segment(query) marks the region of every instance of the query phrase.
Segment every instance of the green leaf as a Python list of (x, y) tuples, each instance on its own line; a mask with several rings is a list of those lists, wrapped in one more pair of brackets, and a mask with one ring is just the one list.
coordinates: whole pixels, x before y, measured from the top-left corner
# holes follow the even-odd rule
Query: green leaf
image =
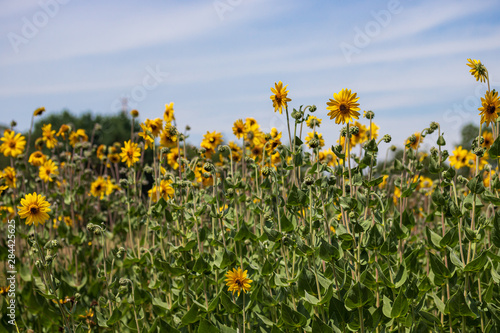
[(500, 136), (496, 138), (496, 139), (490, 147), (489, 151), (488, 151), (490, 158), (495, 159), (499, 158), (500, 156)]
[(119, 309), (120, 308), (115, 308), (110, 318), (108, 319), (107, 324), (108, 325), (112, 326), (113, 325), (123, 317), (123, 315)]
[(257, 239), (257, 236), (252, 233), (248, 228), (245, 222), (242, 222), (240, 228), (234, 237), (235, 242), (236, 241), (240, 241), (248, 239), (253, 241)]
[(314, 316), (313, 321), (312, 328), (312, 332), (332, 333), (334, 332), (332, 328), (331, 328), (322, 321), (316, 316)]
[(293, 232), (295, 228), (292, 222), (287, 218), (286, 218), (285, 214), (282, 214), (280, 219), (281, 223), (281, 228), (282, 232), (289, 232), (287, 233)]
[(320, 258), (328, 262), (332, 260), (337, 260), (342, 256), (342, 252), (343, 252), (338, 246), (338, 245), (334, 246), (330, 244), (326, 241), (323, 239), (319, 248), (319, 254)]
[(500, 248), (500, 212), (496, 211), (495, 216), (493, 218), (493, 231), (491, 234), (491, 239), (494, 245), (498, 248)]
[(309, 303), (314, 306), (319, 304), (319, 299), (311, 295), (305, 291), (305, 294), (304, 299)]
[(288, 194), (288, 196), (287, 205), (292, 206), (305, 206), (308, 202), (308, 198), (306, 192), (303, 191), (299, 189), (294, 185), (293, 185)]
[(463, 294), (463, 290), (459, 290), (448, 300), (446, 307), (446, 312), (450, 314), (455, 317), (472, 317), (474, 320), (477, 316), (471, 309), (469, 304), (466, 300)]
[(200, 318), (199, 317), (199, 309), (197, 305), (195, 303), (191, 308), (181, 319), (182, 325), (186, 325), (197, 322)]
[(307, 318), (299, 312), (295, 311), (289, 307), (289, 306), (282, 302), (281, 307), (281, 318), (286, 325), (298, 328), (303, 327), (305, 326), (307, 322)]
[(208, 321), (204, 319), (202, 319), (198, 328), (198, 333), (218, 333), (220, 332), (218, 328)]
[(400, 288), (406, 281), (408, 277), (406, 266), (403, 261), (403, 265), (400, 265), (400, 266), (396, 275), (394, 279), (394, 282), (395, 288)]
[(352, 310), (363, 307), (365, 305), (373, 302), (374, 298), (372, 291), (362, 284), (358, 282), (349, 289), (344, 298), (345, 306), (348, 310)]
[(391, 318), (396, 318), (404, 316), (408, 313), (409, 305), (407, 299), (404, 295), (404, 293), (402, 289), (394, 302), (394, 303), (392, 307), (391, 314)]
[(220, 295), (221, 291), (215, 298), (211, 300), (208, 306), (207, 312), (211, 312), (215, 310), (216, 309), (218, 304), (219, 304)]
[(461, 260), (457, 255), (454, 250), (450, 249), (449, 248), (450, 255), (450, 259), (452, 263), (456, 266), (457, 266), (461, 269), (464, 269), (465, 267), (464, 263)]
[(446, 267), (442, 261), (442, 260), (432, 253), (429, 253), (429, 257), (431, 268), (434, 274), (439, 277), (444, 278), (449, 278), (451, 277), (451, 273), (447, 267)]
[(470, 193), (480, 194), (485, 191), (485, 189), (481, 175), (482, 174), (479, 174), (473, 178), (467, 183), (467, 188), (472, 192)]
[(232, 301), (226, 293), (222, 292), (221, 291), (220, 298), (221, 303), (228, 313), (237, 313), (241, 312), (241, 308)]
[(216, 266), (220, 268), (220, 269), (224, 269), (229, 266), (236, 261), (236, 256), (233, 252), (229, 251), (226, 249), (222, 249), (217, 252), (215, 257), (214, 264)]
[(439, 243), (441, 248), (445, 248), (446, 246), (453, 247), (457, 244), (459, 240), (458, 231), (457, 227), (452, 227), (454, 228), (449, 229)]
[(486, 252), (483, 252), (481, 255), (470, 262), (465, 266), (464, 271), (469, 272), (478, 272), (484, 269), (488, 259), (487, 256)]
[(211, 268), (208, 262), (205, 261), (202, 255), (200, 255), (200, 256), (196, 261), (194, 265), (193, 270), (194, 271), (201, 274), (205, 272), (207, 272), (211, 271)]

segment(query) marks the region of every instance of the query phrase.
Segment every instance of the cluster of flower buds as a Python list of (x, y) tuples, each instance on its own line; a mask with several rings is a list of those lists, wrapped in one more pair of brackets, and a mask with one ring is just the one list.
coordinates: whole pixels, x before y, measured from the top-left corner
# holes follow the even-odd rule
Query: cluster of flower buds
[(119, 247), (118, 251), (116, 253), (116, 257), (120, 259), (121, 259), (125, 256), (126, 252), (125, 248), (123, 247)]
[(87, 226), (87, 230), (90, 232), (92, 232), (96, 235), (97, 235), (101, 234), (104, 230), (101, 226), (91, 223), (90, 222)]

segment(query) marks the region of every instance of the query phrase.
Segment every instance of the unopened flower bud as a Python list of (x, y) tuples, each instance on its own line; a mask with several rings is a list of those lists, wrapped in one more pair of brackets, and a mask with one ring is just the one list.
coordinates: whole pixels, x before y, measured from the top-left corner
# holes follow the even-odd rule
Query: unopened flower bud
[(309, 175), (304, 178), (304, 184), (307, 186), (311, 186), (314, 182), (314, 178), (310, 175)]
[(385, 134), (383, 137), (383, 141), (386, 143), (390, 143), (392, 139), (390, 135), (389, 134)]
[(366, 111), (365, 112), (365, 118), (370, 120), (374, 118), (374, 112), (370, 110)]
[(207, 172), (214, 172), (215, 170), (215, 168), (213, 164), (209, 162), (206, 162), (203, 167), (203, 169)]

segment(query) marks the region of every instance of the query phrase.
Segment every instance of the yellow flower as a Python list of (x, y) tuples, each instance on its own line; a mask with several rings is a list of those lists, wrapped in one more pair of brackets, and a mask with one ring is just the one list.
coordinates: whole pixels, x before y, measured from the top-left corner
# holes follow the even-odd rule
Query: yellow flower
[(319, 139), (319, 148), (322, 148), (325, 144), (324, 140), (321, 133), (315, 132), (309, 132), (306, 137), (305, 139), (307, 146), (308, 144), (311, 149), (310, 145), (310, 141), (314, 138), (316, 138), (318, 141)]
[(167, 163), (175, 170), (177, 170), (179, 166), (179, 150), (176, 148), (174, 148), (170, 150), (170, 151), (167, 155)]
[(108, 154), (107, 159), (108, 157), (109, 162), (113, 163), (114, 164), (115, 164), (120, 162), (120, 155), (116, 153), (111, 153), (113, 154)]
[[(479, 170), (483, 170), (484, 168), (488, 163), (489, 156), (488, 153), (486, 153), (481, 157), (479, 159)], [(469, 164), (470, 165), (468, 165), (470, 169), (475, 170), (476, 168), (476, 155), (472, 153), (470, 153), (471, 159), (470, 157)]]
[(380, 189), (384, 189), (387, 185), (388, 180), (389, 176), (388, 175), (384, 175), (383, 178), (382, 184), (381, 182), (378, 186)]
[(234, 124), (232, 129), (235, 136), (239, 139), (240, 139), (244, 136), (247, 131), (246, 127), (242, 120), (243, 119), (238, 119)]
[(322, 121), (322, 119), (320, 119), (314, 116), (310, 115), (306, 121), (306, 125), (310, 128), (313, 129), (316, 127), (320, 127), (320, 125)]
[(100, 175), (96, 181), (92, 182), (91, 187), (91, 192), (92, 196), (96, 197), (100, 197), (102, 200), (107, 191), (108, 185), (107, 181), (102, 177)]
[(11, 188), (16, 188), (16, 172), (14, 168), (10, 167), (6, 167), (3, 171), (4, 172), (0, 172), (0, 178), (4, 178), (7, 185)]
[(19, 133), (15, 134), (15, 132), (11, 130), (5, 130), (4, 135), (0, 140), (4, 142), (0, 145), (0, 152), (3, 152), (4, 156), (8, 156), (15, 157), (23, 153), (26, 144), (25, 137)]
[(0, 195), (6, 190), (10, 187), (6, 185), (0, 185)]
[(166, 123), (170, 123), (171, 121), (175, 119), (174, 114), (174, 103), (172, 102), (169, 104), (165, 104), (164, 120)]
[(366, 126), (356, 121), (353, 125), (358, 127), (359, 130), (357, 134), (352, 134), (351, 137), (352, 147), (353, 147), (364, 142), (368, 140), (369, 136), (368, 135), (368, 130)]
[(338, 165), (338, 164), (343, 162), (339, 161), (338, 157), (334, 154), (330, 147), (328, 149), (321, 151), (319, 151), (318, 158), (321, 163), (325, 163), (329, 166), (334, 167)]
[(275, 83), (275, 88), (271, 88), (271, 90), (274, 95), (271, 95), (270, 98), (273, 102), (274, 111), (276, 112), (278, 109), (281, 115), (283, 107), (287, 108), (287, 103), (292, 100), (289, 98), (287, 98), (288, 90), (286, 90), (287, 86), (286, 84), (283, 88), (283, 84), (280, 80), (278, 83)]
[(66, 226), (71, 227), (73, 226), (73, 219), (72, 221), (71, 217), (67, 216), (64, 217), (64, 221), (66, 225)]
[(416, 138), (415, 142), (411, 143), (411, 144), (409, 139), (407, 139), (406, 144), (407, 145), (410, 144), (410, 145), (410, 148), (417, 150), (420, 146), (420, 145), (423, 141), (423, 139), (420, 133), (421, 132), (415, 132), (414, 134)]
[(105, 156), (106, 145), (102, 144), (97, 148), (96, 155), (99, 158), (97, 159), (103, 160)]
[(398, 199), (401, 197), (401, 190), (397, 187), (394, 188), (393, 200), (394, 204), (397, 204)]
[(11, 206), (0, 206), (0, 216), (4, 222), (5, 223), (9, 220), (13, 219), (15, 216), (15, 212), (13, 207)]
[(233, 161), (236, 162), (240, 161), (242, 156), (242, 149), (234, 142), (232, 141), (228, 144), (231, 150), (232, 156)]
[(59, 174), (58, 169), (55, 163), (51, 160), (47, 160), (47, 161), (43, 163), (44, 164), (40, 166), (39, 171), (39, 176), (43, 181), (48, 182), (52, 182), (54, 177)]
[(470, 70), (471, 75), (472, 75), (476, 78), (476, 82), (477, 81), (485, 82), (487, 78), (487, 71), (485, 66), (478, 60), (472, 59), (468, 59), (467, 67), (468, 65), (471, 69)]
[(157, 118), (153, 120), (147, 119), (145, 120), (145, 124), (155, 138), (158, 137), (162, 129), (163, 125), (163, 121), (161, 118)]
[(30, 156), (28, 162), (32, 165), (37, 167), (42, 165), (47, 159), (46, 155), (45, 155), (40, 151), (34, 151)]
[(42, 137), (45, 143), (47, 148), (51, 149), (54, 148), (57, 143), (57, 140), (54, 135), (57, 132), (54, 130), (52, 130), (52, 124), (47, 124), (42, 126)]
[(211, 149), (215, 150), (219, 144), (220, 145), (223, 141), (222, 140), (222, 134), (220, 133), (215, 132), (215, 131), (211, 133), (208, 131), (207, 132), (204, 136), (204, 138), (202, 141), (201, 146), (207, 149)]
[(452, 151), (453, 154), (449, 157), (450, 165), (456, 169), (459, 169), (465, 166), (469, 166), (469, 161), (472, 160), (470, 159), (475, 160), (475, 155), (459, 146), (459, 147), (454, 148), (456, 149)]
[[(166, 200), (173, 197), (174, 195), (174, 190), (172, 186), (170, 185), (173, 181), (163, 179), (158, 187), (154, 184), (153, 188), (148, 191), (148, 196), (152, 197), (152, 202), (157, 202), (161, 197), (165, 199)], [(157, 195), (159, 191), (159, 198)]]
[(41, 116), (45, 111), (45, 107), (40, 107), (38, 108), (34, 111), (33, 116)]
[(250, 131), (255, 131), (259, 130), (260, 126), (254, 118), (249, 117), (245, 119), (245, 124), (247, 132)]
[(328, 114), (331, 120), (335, 118), (335, 122), (338, 124), (342, 123), (343, 124), (348, 123), (354, 119), (359, 119), (359, 109), (360, 111), (358, 100), (357, 93), (352, 94), (350, 89), (342, 89), (338, 94), (334, 93), (334, 99), (330, 99), (330, 102), (327, 102), (328, 107), (326, 109), (330, 111)]
[(69, 130), (70, 132), (70, 127), (68, 125), (64, 124), (60, 126), (60, 128), (56, 135), (57, 137), (62, 136), (63, 140), (64, 139), (66, 138), (66, 134)]
[(169, 124), (171, 123), (167, 123), (162, 131), (160, 135), (160, 144), (161, 146), (171, 148), (176, 146), (177, 144), (177, 135), (172, 135), (170, 128), (173, 127)]
[(488, 131), (483, 131), (482, 135), (484, 139), (482, 146), (486, 148), (490, 148), (494, 141), (494, 138), (492, 133)]
[[(282, 132), (277, 133), (277, 130), (274, 128), (273, 128), (270, 134), (272, 138), (267, 144), (266, 148), (268, 152), (273, 152), (281, 143)], [(273, 130), (276, 130), (274, 133), (273, 134)]]
[(247, 278), (247, 270), (243, 271), (240, 267), (239, 269), (233, 268), (233, 272), (229, 270), (226, 274), (226, 278), (225, 281), (227, 286), (229, 286), (228, 291), (233, 292), (233, 296), (237, 290), (239, 296), (242, 289), (246, 293), (250, 290), (251, 286), (250, 285), (253, 281)]
[(202, 184), (204, 186), (209, 186), (213, 184), (213, 179), (212, 175), (208, 174), (210, 176), (206, 178), (205, 179), (204, 175), (207, 172), (202, 168), (204, 167), (195, 167), (194, 171), (197, 182)]
[(153, 147), (154, 143), (154, 138), (152, 132), (148, 127), (147, 125), (141, 123), (140, 126), (142, 130), (142, 132), (140, 132), (137, 134), (145, 140), (145, 150), (147, 150), (150, 146)]
[(74, 147), (78, 142), (86, 142), (88, 141), (88, 137), (84, 129), (78, 129), (77, 131), (71, 132), (69, 136), (70, 144), (70, 145)]
[(0, 295), (6, 295), (10, 289), (10, 286), (5, 286), (7, 287), (0, 287)]
[(378, 138), (378, 134), (379, 126), (372, 122), (370, 126), (368, 127), (370, 127), (366, 132), (366, 137), (365, 141), (370, 139), (370, 131), (371, 133), (371, 137), (372, 139), (376, 139)]
[(141, 154), (140, 149), (137, 143), (134, 143), (130, 140), (124, 143), (125, 147), (121, 148), (122, 152), (120, 153), (121, 161), (127, 163), (127, 167), (129, 167), (129, 168), (134, 164), (139, 161), (139, 158)]
[(250, 157), (257, 161), (259, 161), (262, 157), (263, 148), (264, 147), (255, 145), (255, 147), (254, 145), (250, 151)]
[(274, 166), (275, 165), (281, 162), (281, 157), (279, 152), (277, 151), (271, 155), (271, 162)]
[(27, 194), (21, 201), (21, 206), (17, 206), (20, 218), (26, 219), (26, 224), (29, 225), (33, 224), (33, 222), (36, 227), (39, 223), (43, 225), (49, 218), (49, 215), (46, 213), (51, 211), (50, 204), (46, 201), (44, 196), (40, 195), (35, 192), (32, 194)]
[(481, 124), (486, 123), (487, 127), (490, 123), (495, 124), (498, 117), (498, 113), (500, 110), (500, 101), (498, 97), (498, 91), (491, 92), (487, 91), (485, 95), (485, 98), (481, 98), (482, 107), (478, 108), (479, 111), (481, 111), (479, 115), (481, 115)]

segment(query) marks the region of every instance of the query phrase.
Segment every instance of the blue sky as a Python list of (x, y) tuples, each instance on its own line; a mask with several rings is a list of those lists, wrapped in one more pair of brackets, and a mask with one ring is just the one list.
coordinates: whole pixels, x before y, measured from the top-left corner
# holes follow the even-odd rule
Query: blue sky
[[(15, 118), (19, 130), (27, 130), (34, 108), (45, 106), (49, 114), (68, 109), (76, 114), (86, 111), (102, 114), (118, 113), (121, 97), (128, 96), (130, 107), (140, 110), (141, 119), (161, 117), (166, 103), (174, 102), (178, 128), (191, 125), (191, 143), (198, 145), (207, 130), (223, 132), (225, 140), (233, 140), (232, 125), (237, 118), (255, 117), (265, 131), (276, 126), (287, 139), (285, 114), (273, 113), (270, 87), (280, 80), (289, 86), (290, 109), (309, 104), (318, 105), (317, 117), (324, 119), (320, 129), (328, 145), (335, 144), (340, 127), (326, 116), (326, 102), (345, 87), (358, 93), (361, 110), (373, 110), (381, 134), (392, 134), (394, 144), (400, 146), (411, 133), (424, 129), (432, 120), (440, 123), (449, 147), (460, 138), (460, 127), (470, 122), (479, 123), (477, 107), (486, 87), (476, 82), (468, 71), (467, 58), (480, 59), (489, 69), (492, 88), (500, 89), (500, 3), (496, 1), (326, 1), (266, 0), (162, 1), (0, 0), (0, 88), (1, 122), (7, 124)], [(436, 136), (424, 140), (427, 149)]]

